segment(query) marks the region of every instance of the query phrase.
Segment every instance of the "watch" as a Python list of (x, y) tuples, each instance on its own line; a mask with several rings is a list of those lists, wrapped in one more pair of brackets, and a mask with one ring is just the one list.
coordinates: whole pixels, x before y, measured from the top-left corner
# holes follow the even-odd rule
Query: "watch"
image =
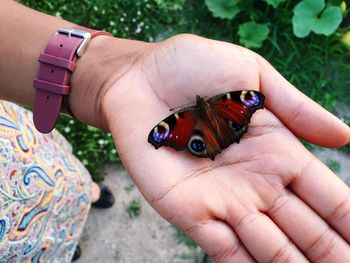
[(104, 31), (98, 31), (79, 26), (74, 28), (64, 27), (59, 28), (55, 35), (49, 41), (43, 53), (40, 54), (38, 61), (40, 62), (39, 71), (37, 77), (33, 82), (33, 85), (36, 90), (33, 112), (33, 118), (34, 124), (37, 130), (42, 133), (47, 133), (51, 132), (55, 125), (63, 104), (66, 104), (66, 109), (68, 113), (72, 115), (69, 108), (68, 101), (68, 96), (70, 92), (70, 78), (75, 69), (78, 58), (82, 56), (87, 45), (91, 39), (100, 35), (112, 35)]

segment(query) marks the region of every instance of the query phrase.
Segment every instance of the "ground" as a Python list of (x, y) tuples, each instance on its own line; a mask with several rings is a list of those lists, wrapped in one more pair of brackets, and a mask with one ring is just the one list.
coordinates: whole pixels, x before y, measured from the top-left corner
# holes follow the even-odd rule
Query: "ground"
[[(100, 262), (107, 263), (111, 262), (124, 263), (161, 263), (192, 262), (194, 261), (182, 259), (181, 254), (190, 256), (195, 252), (182, 244), (178, 244), (178, 240), (175, 237), (175, 229), (154, 211), (141, 195), (126, 172), (109, 166), (106, 171), (107, 175), (105, 179), (104, 183), (109, 186), (115, 195), (116, 201), (113, 208), (104, 210), (95, 208), (91, 209), (80, 243), (82, 251), (82, 257), (76, 262), (81, 263), (96, 263)], [(140, 200), (141, 211), (139, 217), (131, 218), (126, 210), (132, 200)]]
[[(143, 198), (128, 176), (126, 172), (109, 166), (106, 170), (107, 175), (104, 183), (110, 187), (116, 198), (116, 202), (113, 208), (105, 210), (92, 209), (88, 218), (80, 243), (82, 250), (82, 257), (76, 262), (81, 263), (147, 263), (186, 263), (199, 262), (194, 259), (194, 255), (201, 255), (200, 249), (194, 250), (183, 244), (178, 244), (179, 239), (175, 237), (175, 229), (154, 211)], [(337, 170), (337, 175), (350, 185), (350, 158), (336, 150), (327, 149), (323, 150), (317, 150), (315, 153), (321, 160), (329, 164), (331, 161), (333, 169)], [(132, 200), (140, 200), (140, 206), (141, 208), (139, 217), (131, 218), (127, 210)], [(136, 208), (132, 210), (137, 213), (138, 209)]]

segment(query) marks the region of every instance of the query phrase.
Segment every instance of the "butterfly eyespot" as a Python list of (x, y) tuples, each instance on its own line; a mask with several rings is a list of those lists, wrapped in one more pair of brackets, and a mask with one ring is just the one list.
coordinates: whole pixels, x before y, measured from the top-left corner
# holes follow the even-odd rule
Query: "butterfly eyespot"
[(152, 137), (153, 139), (156, 143), (160, 143), (166, 139), (167, 137), (168, 139), (169, 133), (170, 131), (169, 126), (166, 122), (162, 122), (154, 128)]
[(195, 134), (196, 135), (192, 135), (191, 139), (190, 139), (188, 144), (188, 148), (192, 153), (196, 155), (200, 155), (204, 153), (206, 149), (206, 146), (201, 135)]
[(260, 99), (258, 95), (253, 91), (247, 91), (245, 90), (241, 92), (240, 98), (243, 104), (248, 107), (255, 106), (256, 106), (260, 103)]

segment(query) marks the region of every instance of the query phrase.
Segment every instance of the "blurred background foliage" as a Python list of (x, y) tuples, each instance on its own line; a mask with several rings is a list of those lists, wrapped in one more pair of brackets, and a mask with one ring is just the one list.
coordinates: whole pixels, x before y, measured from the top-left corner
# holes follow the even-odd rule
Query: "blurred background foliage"
[[(286, 0), (138, 0), (127, 1), (117, 0), (74, 0), (70, 1), (60, 0), (19, 0), (24, 4), (42, 12), (62, 18), (87, 27), (107, 30), (117, 37), (135, 39), (152, 42), (159, 41), (180, 33), (191, 33), (210, 38), (243, 45), (254, 50), (266, 58), (287, 79), (299, 89), (327, 109), (334, 112), (338, 104), (347, 104), (350, 100), (350, 16), (346, 1), (332, 0), (304, 0), (300, 1)], [(95, 180), (102, 180), (101, 169), (106, 162), (120, 163), (110, 134), (89, 126), (83, 125), (66, 117), (61, 117), (58, 128), (72, 144), (75, 153), (89, 169)], [(349, 146), (343, 149), (350, 153)]]

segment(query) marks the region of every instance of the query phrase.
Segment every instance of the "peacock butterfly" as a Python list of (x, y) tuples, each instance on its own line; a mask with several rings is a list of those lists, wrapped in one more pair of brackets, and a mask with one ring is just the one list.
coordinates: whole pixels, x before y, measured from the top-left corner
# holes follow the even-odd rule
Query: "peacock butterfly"
[(157, 149), (162, 146), (168, 146), (173, 148), (178, 151), (186, 149), (193, 155), (200, 158), (209, 158), (214, 160), (216, 155), (233, 143), (239, 143), (240, 139), (247, 131), (248, 125), (252, 116), (256, 110), (262, 109), (265, 98), (263, 94), (257, 91), (249, 90), (241, 90), (220, 94), (206, 101), (198, 95), (196, 97), (196, 105), (184, 108), (169, 116), (154, 127), (150, 132), (147, 140)]

